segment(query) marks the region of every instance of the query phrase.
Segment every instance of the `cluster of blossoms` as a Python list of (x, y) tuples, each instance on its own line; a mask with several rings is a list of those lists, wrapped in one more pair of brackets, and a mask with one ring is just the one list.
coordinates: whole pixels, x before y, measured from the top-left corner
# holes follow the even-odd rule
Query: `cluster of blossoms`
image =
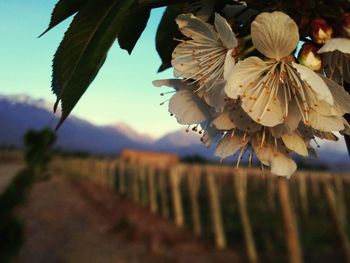
[(294, 153), (305, 157), (317, 154), (310, 142), (316, 138), (331, 140), (338, 140), (333, 131), (350, 135), (350, 127), (343, 115), (350, 112), (350, 96), (342, 86), (344, 81), (350, 82), (350, 31), (349, 14), (345, 14), (341, 19), (342, 23), (341, 37), (334, 37), (332, 28), (324, 19), (315, 19), (311, 24), (310, 36), (302, 47), (296, 60), (294, 53), (300, 43), (299, 29), (293, 19), (282, 11), (259, 13), (251, 24), (250, 36), (241, 38), (235, 34), (227, 20), (216, 13), (213, 25), (191, 14), (180, 15), (176, 20), (180, 30), (185, 37), (174, 50), (172, 63), (175, 79), (153, 81), (155, 86), (167, 86), (175, 89), (175, 94), (169, 99), (169, 112), (174, 115), (180, 124), (193, 126), (193, 130), (203, 134), (202, 141), (207, 147), (216, 142), (216, 154), (221, 160), (236, 154), (238, 167), (243, 155), (247, 155), (250, 163), (255, 154), (261, 165), (270, 167), (272, 174), (289, 177), (296, 171), (297, 165), (291, 157)]

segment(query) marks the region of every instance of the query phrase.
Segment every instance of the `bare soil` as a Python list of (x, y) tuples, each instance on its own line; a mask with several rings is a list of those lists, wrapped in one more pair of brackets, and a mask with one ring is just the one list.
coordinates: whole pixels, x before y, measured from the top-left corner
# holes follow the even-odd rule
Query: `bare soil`
[(147, 209), (117, 196), (110, 190), (90, 182), (74, 179), (61, 175), (56, 175), (45, 181), (37, 182), (32, 189), (27, 205), (19, 210), (19, 214), (25, 221), (25, 242), (17, 259), (16, 263), (67, 263), (145, 263), (150, 262), (155, 263), (162, 262), (166, 263), (227, 262), (234, 263), (242, 261), (234, 250), (216, 251), (212, 245), (196, 239), (188, 229), (177, 229), (170, 220), (166, 220), (159, 216), (151, 213)]

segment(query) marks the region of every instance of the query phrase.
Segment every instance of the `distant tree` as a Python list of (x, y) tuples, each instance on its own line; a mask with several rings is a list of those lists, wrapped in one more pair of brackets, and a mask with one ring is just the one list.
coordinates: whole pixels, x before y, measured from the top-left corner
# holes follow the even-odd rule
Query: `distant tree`
[(30, 130), (26, 133), (24, 137), (25, 151), (25, 159), (28, 166), (38, 169), (40, 172), (44, 172), (47, 168), (47, 164), (48, 164), (52, 156), (53, 151), (52, 148), (56, 140), (56, 136), (54, 132), (50, 128), (46, 128), (39, 131)]

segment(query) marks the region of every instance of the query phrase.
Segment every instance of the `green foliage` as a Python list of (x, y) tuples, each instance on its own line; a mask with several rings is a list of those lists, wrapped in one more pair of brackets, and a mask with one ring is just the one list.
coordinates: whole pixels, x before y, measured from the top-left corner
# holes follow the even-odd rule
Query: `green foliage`
[(79, 9), (88, 1), (84, 0), (60, 0), (56, 5), (52, 13), (51, 19), (50, 23), (48, 27), (39, 37), (40, 37), (57, 25), (66, 19), (74, 14), (79, 11)]
[(11, 213), (14, 208), (25, 201), (25, 198), (30, 186), (33, 182), (34, 174), (33, 170), (29, 169), (25, 169), (20, 171), (13, 180), (10, 184), (0, 196), (0, 218), (6, 217), (6, 215)]
[(147, 24), (150, 14), (151, 8), (142, 6), (137, 7), (137, 5), (125, 18), (125, 22), (123, 27), (120, 32), (118, 37), (118, 41), (121, 48), (127, 50), (130, 55), (132, 51), (145, 28)]
[(32, 169), (25, 169), (20, 171), (6, 189), (0, 196), (0, 256), (1, 262), (9, 262), (18, 252), (20, 248), (23, 241), (23, 224), (13, 213), (14, 209), (25, 201), (26, 197), (33, 182), (34, 177), (34, 173)]
[(24, 137), (25, 151), (25, 157), (28, 167), (36, 169), (37, 167), (40, 171), (44, 171), (46, 168), (46, 166), (50, 159), (52, 154), (52, 147), (56, 139), (56, 135), (49, 127), (40, 131), (34, 131), (32, 130), (28, 131)]
[(99, 1), (91, 1), (86, 4), (75, 17), (67, 32), (54, 57), (53, 72), (53, 89), (59, 92), (58, 100), (62, 99), (62, 117), (58, 126), (61, 125), (97, 74), (104, 62), (108, 51), (119, 33), (126, 13), (134, 0), (101, 0)]
[(1, 217), (0, 220), (0, 258), (2, 263), (12, 262), (11, 261), (18, 252), (23, 242), (23, 222), (16, 218), (11, 216), (12, 217)]

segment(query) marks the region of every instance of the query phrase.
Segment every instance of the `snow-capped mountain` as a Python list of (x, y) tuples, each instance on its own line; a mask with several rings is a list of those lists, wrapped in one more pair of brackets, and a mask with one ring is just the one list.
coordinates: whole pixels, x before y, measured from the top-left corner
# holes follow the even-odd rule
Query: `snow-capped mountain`
[(155, 139), (151, 137), (151, 136), (147, 134), (141, 133), (135, 130), (127, 124), (125, 123), (120, 122), (113, 125), (106, 126), (106, 128), (109, 128), (117, 131), (122, 133), (128, 137), (131, 140), (142, 143), (151, 143), (155, 142)]
[(0, 101), (6, 101), (11, 104), (14, 105), (19, 105), (21, 104), (30, 105), (37, 108), (43, 108), (49, 110), (50, 112), (52, 108), (52, 104), (43, 99), (35, 99), (26, 94), (20, 94), (18, 95), (9, 95), (3, 96), (5, 95), (0, 95)]
[[(157, 140), (146, 134), (139, 133), (126, 124), (122, 123), (106, 126), (99, 126), (73, 116), (70, 116), (58, 131), (58, 139), (56, 147), (66, 150), (79, 151), (85, 151), (93, 153), (106, 154), (116, 154), (125, 148), (134, 148), (146, 150), (168, 151), (178, 153), (186, 152), (190, 154), (189, 148), (194, 145), (203, 147), (202, 150), (207, 150), (201, 145), (199, 136), (181, 131), (175, 132), (165, 136)], [(28, 129), (39, 129), (48, 126), (53, 128), (58, 122), (59, 118), (52, 113), (52, 105), (44, 100), (40, 99), (37, 100), (25, 95), (20, 95), (16, 96), (0, 96), (0, 122), (1, 126), (0, 133), (0, 145), (22, 146), (22, 137)], [(197, 153), (197, 149), (193, 152)]]

